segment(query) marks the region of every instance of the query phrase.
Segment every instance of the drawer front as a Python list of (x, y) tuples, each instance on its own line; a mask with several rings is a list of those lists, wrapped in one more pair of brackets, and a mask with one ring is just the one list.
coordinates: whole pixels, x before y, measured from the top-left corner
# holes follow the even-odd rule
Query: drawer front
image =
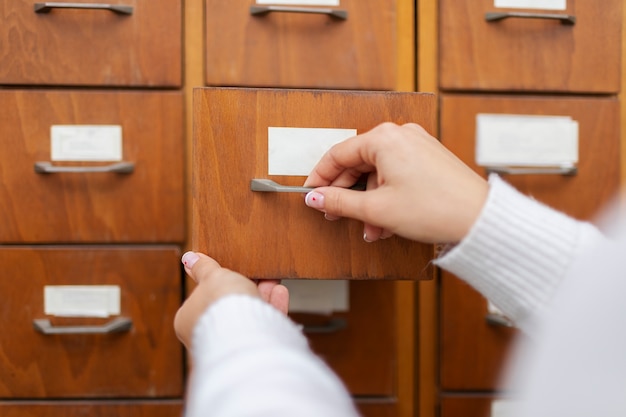
[[(0, 342), (0, 397), (23, 398), (66, 398), (111, 397), (118, 398), (180, 396), (183, 389), (182, 348), (175, 335), (172, 323), (181, 299), (181, 275), (179, 265), (180, 250), (172, 247), (119, 247), (113, 248), (83, 247), (16, 247), (0, 248), (0, 260), (4, 273), (0, 285), (0, 297), (3, 307), (0, 324), (6, 336)], [(92, 315), (80, 304), (89, 295), (66, 293), (60, 298), (61, 307), (47, 304), (54, 311), (76, 308), (81, 317), (65, 317), (44, 313), (44, 286), (68, 286), (119, 286), (119, 314), (106, 318), (86, 317)], [(125, 326), (116, 332), (88, 334), (86, 328), (97, 327), (98, 331), (113, 319), (131, 321), (130, 328)], [(48, 319), (51, 325), (38, 330), (34, 325), (34, 320)], [(72, 334), (46, 334), (64, 327), (71, 327)]]
[[(151, 92), (22, 91), (0, 91), (0, 139), (2, 146), (0, 153), (0, 217), (5, 225), (0, 231), (0, 243), (80, 242), (181, 242), (184, 236), (184, 190), (182, 94), (175, 92), (159, 93)], [(51, 162), (51, 129), (52, 125), (109, 125), (122, 126), (122, 159), (135, 169), (128, 173), (104, 172), (72, 172), (38, 173), (35, 169), (36, 162)], [(110, 167), (113, 162), (72, 162), (52, 161), (53, 168), (85, 170)], [(62, 145), (84, 151), (92, 138), (83, 136)]]
[(0, 412), (3, 417), (82, 417), (86, 416), (97, 417), (177, 417), (182, 415), (183, 409), (182, 400), (171, 400), (167, 401), (141, 401), (133, 402), (111, 401), (44, 401), (32, 402), (0, 401)]
[[(70, 2), (49, 2), (56, 7), (36, 9), (35, 2), (26, 0), (0, 0), (0, 19), (3, 23), (0, 33), (0, 84), (37, 85), (124, 86), (180, 86), (182, 81), (182, 2), (169, 0), (114, 0), (106, 5), (131, 8), (132, 14), (119, 13), (108, 9), (93, 8), (102, 4), (84, 1)], [(83, 8), (65, 8), (69, 6)]]
[(268, 175), (268, 127), (327, 128), (354, 129), (361, 134), (384, 121), (403, 123), (411, 121), (421, 122), (431, 132), (434, 124), (434, 95), (414, 93), (393, 93), (203, 88), (195, 91), (195, 119), (193, 157), (192, 246), (197, 250), (212, 254), (222, 265), (254, 278), (314, 278), (318, 279), (379, 278), (416, 279), (430, 278), (433, 272), (428, 265), (433, 256), (433, 247), (394, 237), (374, 244), (364, 243), (362, 224), (348, 219), (332, 222), (325, 220), (322, 214), (305, 206), (302, 193), (251, 192), (251, 179), (270, 179), (282, 185), (302, 185), (306, 176)]
[[(621, 36), (622, 0), (606, 0), (599, 8), (595, 0), (569, 0), (565, 11), (495, 8), (492, 0), (440, 0), (440, 85), (442, 89), (491, 90), (524, 90), (541, 91), (618, 93), (620, 88)], [(566, 24), (553, 19), (511, 17), (494, 21), (486, 21), (486, 15), (493, 12), (502, 13), (526, 13), (575, 16), (575, 24)]]
[(302, 325), (313, 349), (343, 380), (351, 394), (357, 396), (391, 396), (395, 395), (394, 379), (397, 365), (395, 340), (394, 283), (390, 281), (351, 281), (349, 285), (349, 312), (338, 312), (328, 315), (319, 315), (299, 313), (290, 314), (294, 321)]
[[(512, 175), (503, 177), (522, 192), (572, 216), (581, 219), (590, 219), (616, 194), (619, 183), (619, 107), (617, 100), (610, 98), (593, 98), (478, 96), (443, 95), (441, 103), (441, 139), (444, 144), (479, 173), (486, 175), (484, 168), (478, 166), (475, 161), (475, 145), (476, 114), (491, 113), (569, 116), (579, 124), (579, 155), (578, 170), (575, 175)], [(441, 385), (443, 390), (459, 390), (472, 389), (489, 390), (497, 387), (501, 366), (506, 358), (510, 342), (514, 336), (514, 330), (488, 323), (486, 319), (488, 308), (486, 300), (464, 283), (444, 272), (441, 283)]]
[(493, 416), (491, 412), (493, 397), (475, 395), (469, 396), (446, 396), (440, 400), (440, 417), (490, 417)]
[(206, 0), (206, 84), (211, 85), (231, 85), (235, 86), (393, 90), (396, 84), (394, 64), (397, 60), (397, 0), (342, 0), (338, 7), (308, 7), (304, 9), (342, 11), (347, 13), (347, 19), (342, 19), (325, 14), (294, 12), (275, 12), (251, 14), (251, 7), (269, 7), (245, 0), (234, 0), (226, 2), (219, 0)]

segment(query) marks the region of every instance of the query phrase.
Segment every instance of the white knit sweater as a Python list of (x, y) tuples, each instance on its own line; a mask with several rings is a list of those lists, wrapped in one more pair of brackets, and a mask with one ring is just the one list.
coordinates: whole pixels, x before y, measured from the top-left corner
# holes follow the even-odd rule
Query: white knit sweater
[[(495, 176), (490, 178), (490, 194), (480, 217), (467, 237), (437, 260), (436, 264), (464, 279), (489, 299), (520, 327), (537, 335), (535, 348), (525, 350), (530, 353), (519, 359), (525, 374), (514, 373), (524, 398), (528, 400), (522, 412), (534, 417), (585, 416), (626, 416), (626, 336), (626, 286), (625, 265), (606, 267), (610, 259), (626, 264), (626, 249), (616, 256), (620, 247), (595, 251), (592, 247), (609, 245), (591, 224), (573, 220), (522, 195)], [(201, 318), (195, 329), (193, 343), (193, 371), (190, 381), (186, 413), (188, 417), (287, 416), (353, 416), (357, 413), (346, 390), (336, 376), (309, 349), (299, 327), (268, 305), (253, 297), (235, 295), (225, 297), (212, 305)], [(535, 327), (535, 317), (544, 317), (545, 327)], [(596, 315), (601, 324), (587, 319)], [(605, 305), (606, 292), (611, 300)]]

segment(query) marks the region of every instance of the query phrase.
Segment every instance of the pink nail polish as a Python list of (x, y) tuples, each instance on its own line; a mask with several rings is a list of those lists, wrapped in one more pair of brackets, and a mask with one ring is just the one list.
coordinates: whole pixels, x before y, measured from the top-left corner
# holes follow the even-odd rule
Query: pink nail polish
[(195, 263), (199, 260), (199, 256), (194, 252), (192, 251), (188, 251), (182, 256), (181, 260), (184, 266), (191, 269)]
[(305, 204), (310, 207), (312, 208), (319, 209), (323, 209), (324, 207), (324, 195), (316, 191), (311, 191), (306, 195), (305, 200)]

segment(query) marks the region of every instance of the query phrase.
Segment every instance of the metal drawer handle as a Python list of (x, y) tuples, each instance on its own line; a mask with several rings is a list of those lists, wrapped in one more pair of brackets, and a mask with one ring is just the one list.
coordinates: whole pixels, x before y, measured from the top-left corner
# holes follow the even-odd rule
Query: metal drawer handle
[(572, 176), (576, 175), (578, 171), (576, 166), (548, 167), (507, 167), (489, 166), (485, 168), (488, 173), (494, 173), (502, 175), (559, 175)]
[(130, 162), (120, 162), (105, 166), (55, 166), (48, 162), (36, 162), (34, 165), (34, 171), (40, 174), (63, 173), (110, 173), (129, 174), (134, 171), (134, 163)]
[[(252, 191), (263, 192), (280, 192), (303, 193), (307, 193), (315, 188), (311, 187), (293, 186), (287, 186), (279, 184), (272, 180), (266, 179), (252, 179), (250, 184), (250, 188)], [(365, 190), (366, 184), (362, 183), (357, 183), (349, 189), (361, 191)]]
[(35, 13), (49, 13), (51, 10), (56, 8), (61, 9), (78, 9), (101, 10), (108, 10), (118, 14), (131, 15), (133, 12), (133, 6), (116, 5), (96, 3), (74, 3), (52, 2), (46, 2), (44, 3), (34, 3), (34, 9)]
[(315, 14), (325, 14), (330, 16), (330, 17), (342, 20), (347, 20), (348, 16), (347, 10), (324, 8), (289, 7), (281, 6), (250, 6), (250, 14), (253, 16), (262, 16), (274, 12), (302, 13)]
[(487, 12), (485, 15), (485, 20), (488, 22), (497, 22), (505, 19), (512, 18), (542, 19), (557, 20), (566, 25), (574, 25), (576, 22), (576, 17), (571, 15), (563, 14), (548, 14), (538, 13), (516, 12)]
[(103, 325), (99, 326), (53, 326), (48, 319), (37, 319), (33, 320), (33, 325), (35, 329), (45, 335), (64, 334), (109, 334), (129, 331), (132, 326), (132, 320), (124, 317), (118, 317)]
[(490, 313), (485, 316), (486, 321), (489, 325), (506, 327), (513, 328), (515, 327), (515, 325), (510, 319), (505, 316), (501, 314), (491, 313)]
[(326, 324), (322, 325), (304, 325), (302, 330), (306, 333), (315, 334), (324, 334), (333, 333), (343, 329), (347, 327), (347, 320), (340, 318), (331, 318)]

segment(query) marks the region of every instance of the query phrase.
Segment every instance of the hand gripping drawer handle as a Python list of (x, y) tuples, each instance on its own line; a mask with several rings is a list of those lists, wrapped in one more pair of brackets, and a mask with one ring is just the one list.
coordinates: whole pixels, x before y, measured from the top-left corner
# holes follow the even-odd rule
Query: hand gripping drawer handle
[(35, 13), (48, 13), (53, 9), (76, 9), (99, 10), (107, 10), (118, 14), (131, 15), (133, 12), (133, 6), (116, 5), (95, 3), (75, 3), (53, 2), (45, 2), (43, 3), (34, 3), (34, 9)]
[(48, 162), (36, 162), (34, 165), (34, 172), (41, 174), (64, 173), (110, 173), (129, 174), (134, 171), (134, 163), (130, 162), (121, 162), (103, 166), (55, 166)]
[(341, 20), (347, 20), (348, 16), (347, 10), (324, 8), (291, 7), (279, 6), (250, 6), (250, 14), (253, 16), (262, 16), (274, 12), (298, 13), (313, 14), (325, 14), (333, 18)]
[[(258, 192), (280, 192), (303, 193), (307, 193), (315, 188), (312, 187), (292, 186), (287, 186), (279, 184), (274, 181), (267, 179), (252, 179), (250, 185), (250, 190)], [(355, 190), (362, 191), (366, 189), (366, 184), (362, 183), (357, 183), (350, 187), (350, 189)]]
[(576, 17), (571, 15), (563, 14), (549, 14), (537, 13), (515, 12), (487, 12), (485, 15), (485, 20), (488, 22), (497, 22), (505, 19), (512, 18), (541, 19), (553, 20), (557, 20), (566, 25), (574, 25), (576, 22)]
[(33, 320), (33, 325), (36, 330), (46, 335), (65, 334), (107, 334), (125, 332), (129, 331), (132, 326), (132, 320), (124, 317), (118, 317), (103, 325), (99, 326), (53, 326), (48, 319), (37, 319)]

